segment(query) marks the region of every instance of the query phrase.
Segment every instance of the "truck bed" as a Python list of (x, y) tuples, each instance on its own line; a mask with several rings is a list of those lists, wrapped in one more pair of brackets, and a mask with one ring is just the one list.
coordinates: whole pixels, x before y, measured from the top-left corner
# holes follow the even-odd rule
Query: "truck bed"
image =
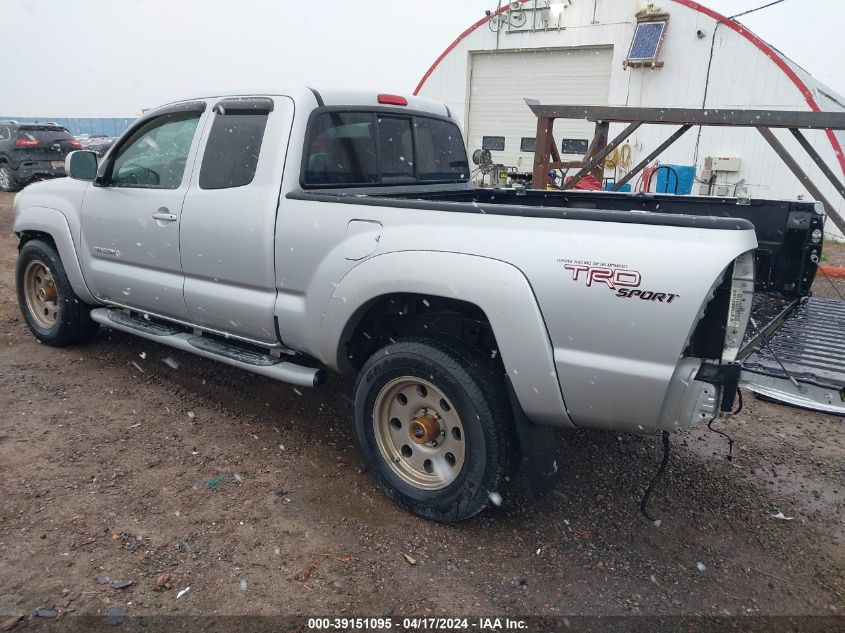
[(806, 295), (812, 285), (817, 267), (809, 260), (806, 251), (807, 233), (822, 226), (821, 220), (812, 221), (815, 214), (814, 203), (794, 201), (756, 200), (741, 202), (734, 198), (696, 197), (685, 196), (599, 192), (553, 191), (527, 191), (523, 194), (513, 190), (478, 189), (458, 192), (423, 194), (419, 199), (469, 202), (474, 204), (495, 205), (512, 204), (533, 207), (595, 210), (602, 211), (644, 212), (666, 216), (697, 217), (749, 220), (754, 226), (760, 246), (757, 252), (757, 293), (782, 293), (787, 296), (797, 297)]
[(445, 211), (563, 218), (632, 223), (721, 228), (727, 229), (748, 228), (748, 221), (756, 231), (759, 245), (756, 254), (756, 293), (791, 302), (809, 295), (818, 267), (811, 259), (813, 249), (820, 254), (821, 245), (811, 245), (809, 237), (814, 230), (823, 228), (824, 217), (817, 213), (815, 202), (767, 200), (742, 201), (730, 198), (600, 192), (517, 190), (511, 189), (417, 188), (405, 186), (401, 189), (358, 188), (349, 190), (315, 190), (288, 195), (295, 198), (331, 200), (337, 202), (419, 208)]
[[(837, 395), (823, 394), (825, 410), (838, 413), (845, 408), (838, 400), (845, 387), (845, 365), (841, 360), (845, 351), (845, 303), (811, 299), (811, 290), (818, 268), (822, 245), (810, 239), (814, 230), (823, 230), (824, 218), (813, 201), (743, 200), (728, 198), (598, 192), (515, 190), (510, 189), (422, 188), (403, 187), (402, 191), (377, 188), (299, 192), (288, 195), (295, 198), (442, 211), (629, 223), (730, 229), (755, 228), (759, 246), (755, 253), (755, 295), (752, 316), (755, 326), (749, 327), (739, 356), (746, 376), (772, 382), (775, 386), (767, 395), (794, 387), (793, 380)], [(796, 402), (795, 396), (784, 401)], [(757, 389), (751, 381), (748, 388)]]

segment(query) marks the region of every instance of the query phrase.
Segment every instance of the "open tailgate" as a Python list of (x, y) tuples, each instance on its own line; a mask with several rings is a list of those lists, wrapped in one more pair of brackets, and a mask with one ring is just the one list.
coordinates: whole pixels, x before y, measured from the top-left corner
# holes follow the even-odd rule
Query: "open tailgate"
[(845, 301), (811, 298), (787, 302), (776, 297), (764, 297), (755, 302), (754, 314), (767, 325), (749, 333), (745, 344), (746, 356), (742, 362), (741, 386), (766, 397), (799, 407), (845, 416)]

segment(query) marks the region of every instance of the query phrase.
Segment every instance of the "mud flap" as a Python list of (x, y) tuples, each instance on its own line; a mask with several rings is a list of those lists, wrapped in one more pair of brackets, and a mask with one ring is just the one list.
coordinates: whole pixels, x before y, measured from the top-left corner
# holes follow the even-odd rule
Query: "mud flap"
[(845, 302), (841, 301), (811, 298), (796, 307), (784, 318), (781, 326), (744, 359), (742, 365), (741, 386), (764, 397), (790, 405), (845, 417)]
[(526, 416), (518, 400), (509, 379), (507, 383), (509, 397), (523, 457), (532, 491), (539, 497), (544, 496), (554, 488), (560, 477), (557, 459), (555, 429), (536, 425)]

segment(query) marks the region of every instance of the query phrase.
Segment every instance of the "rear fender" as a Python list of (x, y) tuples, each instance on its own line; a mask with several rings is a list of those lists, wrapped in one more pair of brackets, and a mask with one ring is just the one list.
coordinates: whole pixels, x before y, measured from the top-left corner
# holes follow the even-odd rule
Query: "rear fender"
[(325, 316), (320, 327), (321, 356), (335, 369), (345, 369), (348, 363), (345, 357), (344, 338), (354, 328), (363, 308), (382, 296), (398, 293), (411, 293), (459, 300), (474, 304), (484, 312), (490, 322), (506, 370), (520, 404), (528, 417), (535, 423), (568, 428), (573, 426), (569, 420), (555, 370), (553, 348), (533, 290), (522, 272), (510, 264), (488, 258), (444, 252), (405, 251), (386, 254), (369, 259), (349, 272), (338, 285), (325, 310)]

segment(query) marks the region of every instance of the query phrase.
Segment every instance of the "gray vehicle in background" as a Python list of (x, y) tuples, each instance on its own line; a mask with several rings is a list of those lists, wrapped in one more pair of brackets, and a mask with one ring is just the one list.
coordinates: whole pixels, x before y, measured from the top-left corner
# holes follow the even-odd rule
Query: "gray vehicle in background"
[(16, 200), (14, 229), (21, 242), (16, 284), (22, 311), (33, 334), (45, 344), (64, 346), (88, 340), (103, 325), (301, 387), (320, 387), (329, 371), (357, 374), (354, 401), (355, 431), (363, 456), (382, 489), (401, 506), (435, 521), (457, 521), (480, 512), (523, 456), (538, 489), (555, 477), (551, 430), (587, 427), (629, 432), (675, 431), (731, 413), (744, 372), (741, 362), (780, 326), (785, 309), (807, 299), (821, 252), (823, 216), (814, 203), (563, 192), (473, 189), (462, 134), (445, 106), (419, 98), (306, 88), (246, 94), (221, 94), (170, 104), (146, 113), (118, 141), (103, 161), (90, 152), (75, 152), (66, 159), (69, 178), (27, 188)]
[(82, 149), (94, 152), (99, 157), (104, 156), (117, 139), (112, 137), (98, 135), (93, 136), (87, 136), (82, 139), (77, 139), (81, 142)]
[(25, 124), (14, 121), (0, 121), (0, 191), (15, 192), (33, 181), (65, 176), (64, 163), (66, 157), (69, 153), (82, 147), (78, 140), (73, 138), (67, 129), (56, 124)]

